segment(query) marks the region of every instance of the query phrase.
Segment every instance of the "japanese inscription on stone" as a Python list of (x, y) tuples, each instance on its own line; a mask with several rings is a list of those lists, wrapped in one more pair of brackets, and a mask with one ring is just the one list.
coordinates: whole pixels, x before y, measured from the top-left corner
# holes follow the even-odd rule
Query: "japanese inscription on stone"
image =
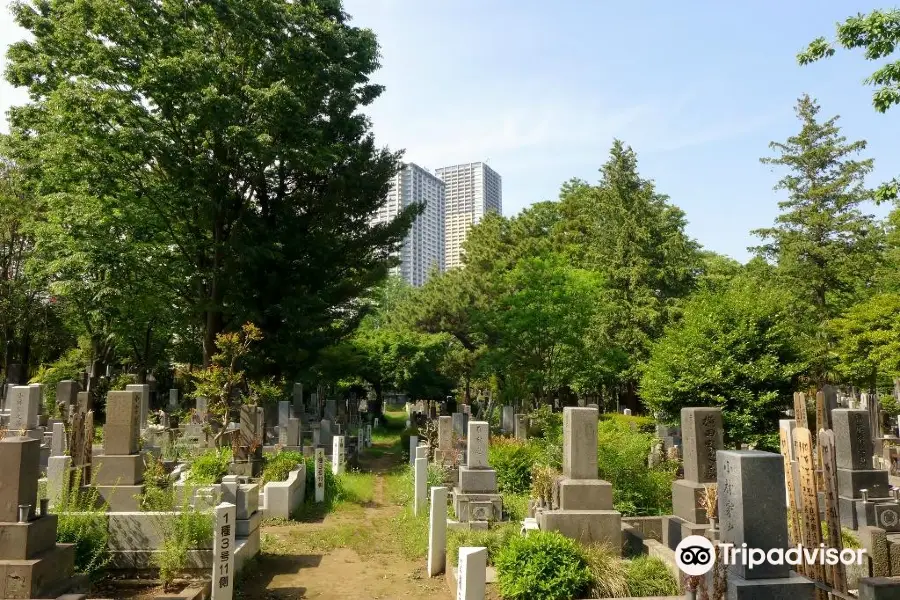
[(234, 574), (235, 524), (236, 508), (234, 504), (223, 502), (216, 507), (216, 527), (214, 536), (213, 553), (212, 600), (232, 600), (234, 589)]

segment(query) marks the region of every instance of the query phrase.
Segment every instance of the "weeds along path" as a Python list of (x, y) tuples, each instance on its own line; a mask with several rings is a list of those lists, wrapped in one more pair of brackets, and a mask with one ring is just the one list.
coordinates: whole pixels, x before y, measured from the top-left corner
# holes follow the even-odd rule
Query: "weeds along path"
[(351, 473), (343, 479), (353, 500), (338, 503), (332, 512), (317, 520), (262, 526), (262, 551), (256, 565), (248, 567), (237, 591), (238, 598), (260, 600), (314, 599), (319, 600), (393, 600), (409, 599), (448, 600), (452, 598), (443, 577), (429, 579), (425, 572), (425, 559), (410, 548), (410, 536), (419, 537), (399, 501), (408, 483), (399, 473), (403, 463), (398, 433), (376, 437), (373, 448), (365, 450), (359, 460), (359, 473)]

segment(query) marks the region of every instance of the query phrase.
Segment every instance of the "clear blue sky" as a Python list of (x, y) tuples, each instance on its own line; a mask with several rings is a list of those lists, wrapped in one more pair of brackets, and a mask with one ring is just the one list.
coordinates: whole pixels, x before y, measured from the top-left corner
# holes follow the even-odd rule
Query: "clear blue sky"
[[(778, 195), (771, 190), (779, 175), (758, 162), (771, 140), (782, 140), (799, 130), (792, 106), (804, 91), (819, 99), (825, 116), (837, 114), (848, 138), (869, 140), (868, 155), (877, 159), (872, 185), (900, 173), (900, 107), (883, 116), (871, 107), (871, 91), (861, 81), (876, 68), (857, 52), (841, 52), (830, 60), (807, 67), (798, 66), (794, 57), (813, 37), (834, 35), (835, 23), (855, 13), (891, 5), (851, 0), (759, 0), (752, 2), (634, 0), (623, 2), (584, 0), (344, 0), (355, 24), (374, 29), (382, 47), (382, 68), (374, 78), (388, 88), (370, 111), (378, 141), (393, 148), (406, 148), (406, 159), (429, 168), (484, 159), (503, 176), (504, 214), (512, 215), (534, 202), (556, 198), (561, 183), (575, 176), (594, 182), (614, 136), (621, 138), (638, 152), (641, 171), (687, 213), (689, 233), (707, 248), (746, 260), (751, 229), (770, 225), (777, 213)], [(6, 14), (0, 26), (0, 45), (21, 37)], [(0, 86), (0, 110), (24, 98)], [(888, 209), (871, 208), (879, 216)]]

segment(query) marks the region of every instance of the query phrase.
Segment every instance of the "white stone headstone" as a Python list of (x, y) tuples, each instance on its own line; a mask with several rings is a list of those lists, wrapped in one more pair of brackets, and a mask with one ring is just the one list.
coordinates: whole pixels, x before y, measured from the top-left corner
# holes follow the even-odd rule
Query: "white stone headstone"
[(323, 448), (316, 448), (315, 453), (315, 502), (319, 503), (324, 502), (325, 498), (325, 452)]
[(487, 468), (488, 466), (489, 423), (484, 421), (470, 421), (468, 424), (467, 449), (467, 466), (470, 468)]
[(447, 519), (447, 500), (448, 492), (446, 487), (431, 487), (431, 501), (429, 519), (429, 546), (427, 560), (427, 567), (428, 575), (432, 577), (444, 572), (446, 568), (446, 541)]
[(376, 430), (379, 426), (379, 420), (376, 416), (376, 418), (374, 418), (374, 428), (376, 428)]
[(344, 472), (345, 465), (344, 462), (344, 449), (345, 440), (344, 436), (334, 436), (333, 441), (333, 448), (332, 471), (334, 475), (337, 475)]
[(29, 386), (13, 386), (7, 389), (10, 395), (7, 406), (10, 411), (8, 427), (9, 431), (30, 430), (35, 429), (38, 425), (38, 418), (40, 402), (40, 389)]
[(372, 447), (372, 425), (367, 423), (366, 428), (366, 443), (367, 447)]
[(178, 407), (179, 403), (179, 390), (176, 388), (171, 388), (169, 391), (169, 404), (170, 408), (174, 409)]
[(457, 600), (484, 600), (486, 591), (487, 547), (460, 547), (458, 557)]
[(428, 447), (424, 445), (418, 445), (415, 449), (415, 458), (423, 458), (428, 459)]
[(234, 560), (236, 525), (236, 505), (224, 502), (215, 507), (216, 526), (214, 531), (213, 550), (212, 600), (232, 600), (234, 595)]
[(278, 426), (286, 426), (290, 417), (290, 403), (287, 401), (278, 401)]
[(627, 408), (626, 407), (623, 411), (623, 414), (626, 416), (631, 416), (632, 414), (632, 413), (631, 409)]
[(409, 439), (409, 443), (410, 465), (414, 467), (414, 464), (416, 453), (415, 449), (418, 445), (418, 436), (412, 435)]
[(414, 470), (414, 515), (418, 516), (425, 508), (427, 500), (427, 458), (416, 458)]

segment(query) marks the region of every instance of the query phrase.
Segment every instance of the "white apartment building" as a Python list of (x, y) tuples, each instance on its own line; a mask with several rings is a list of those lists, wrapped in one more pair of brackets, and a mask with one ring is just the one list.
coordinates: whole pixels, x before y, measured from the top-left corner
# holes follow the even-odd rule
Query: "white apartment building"
[(445, 183), (444, 234), (444, 269), (448, 270), (452, 268), (462, 266), (462, 247), (470, 227), (479, 222), (486, 213), (491, 212), (502, 213), (502, 184), (501, 177), (498, 173), (482, 162), (476, 162), (445, 167), (436, 169), (435, 174)]
[(387, 196), (387, 201), (371, 218), (371, 224), (388, 222), (397, 217), (401, 210), (415, 203), (424, 204), (424, 211), (418, 216), (403, 243), (400, 253), (400, 265), (392, 270), (393, 274), (400, 276), (412, 285), (417, 287), (424, 284), (434, 265), (443, 272), (444, 266), (444, 183), (437, 177), (425, 169), (413, 163), (404, 163), (401, 170), (394, 178)]

